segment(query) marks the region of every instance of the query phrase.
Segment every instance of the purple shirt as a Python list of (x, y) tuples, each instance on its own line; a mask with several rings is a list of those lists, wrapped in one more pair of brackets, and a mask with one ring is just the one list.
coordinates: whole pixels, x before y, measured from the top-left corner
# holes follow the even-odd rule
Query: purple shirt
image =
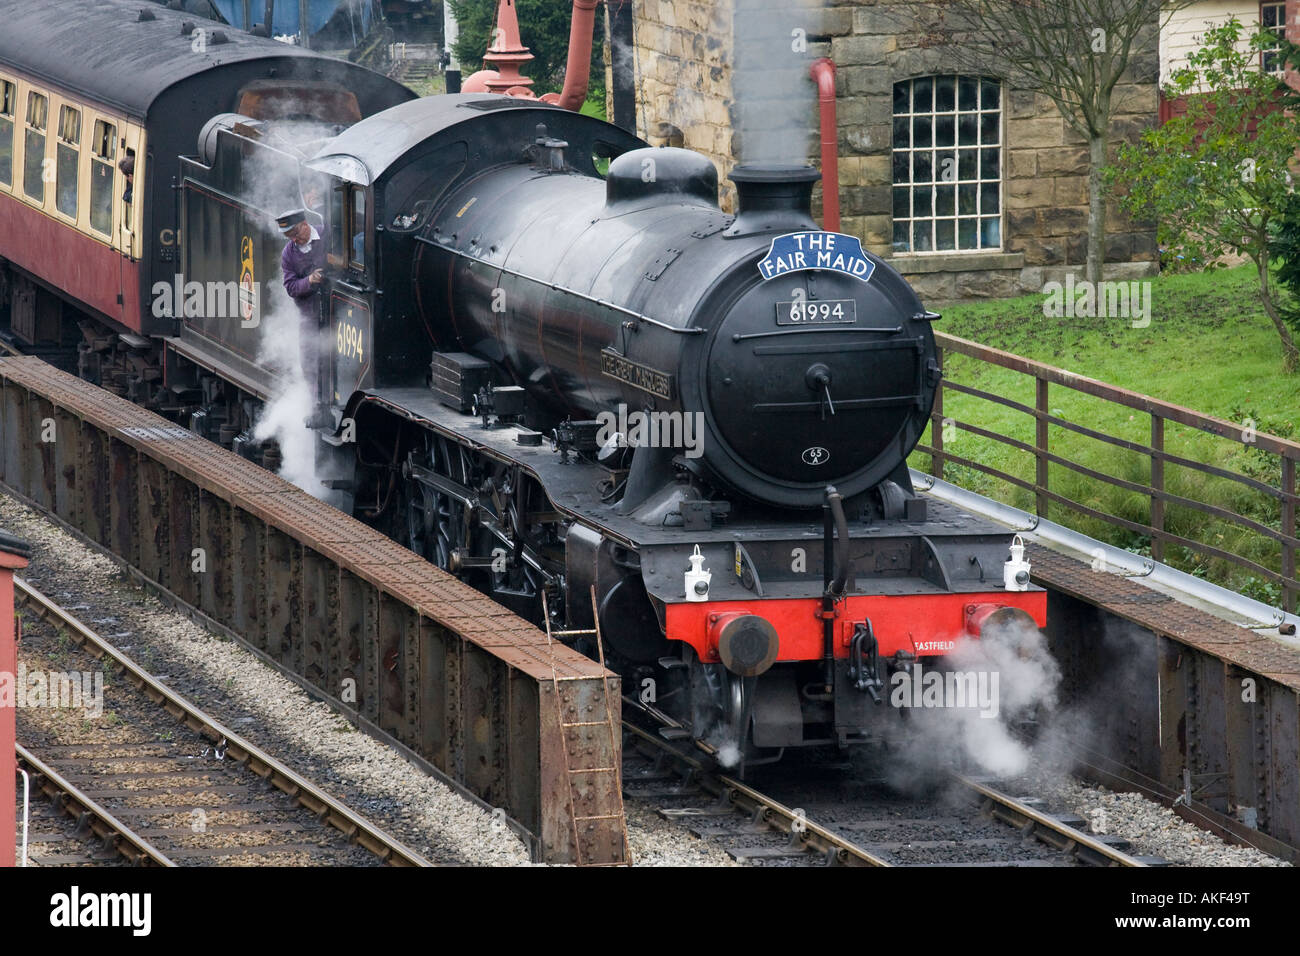
[(325, 244), (314, 229), (309, 251), (303, 252), (293, 240), (287, 242), (281, 257), (281, 266), (284, 286), (289, 295), (295, 299), (300, 311), (304, 317), (315, 317), (317, 305), (315, 297), (323, 286), (310, 284), (309, 277), (314, 270), (324, 267), (326, 262)]

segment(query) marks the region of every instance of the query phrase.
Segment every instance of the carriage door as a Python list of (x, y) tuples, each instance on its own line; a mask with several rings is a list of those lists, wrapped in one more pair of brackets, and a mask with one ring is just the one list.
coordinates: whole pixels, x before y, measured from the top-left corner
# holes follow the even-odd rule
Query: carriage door
[(140, 225), (143, 221), (142, 206), (147, 199), (145, 183), (146, 165), (141, 138), (138, 131), (131, 127), (125, 127), (120, 140), (121, 149), (119, 161), (127, 157), (135, 163), (129, 187), (125, 174), (119, 175), (117, 193), (119, 233), (119, 248), (130, 260), (139, 260), (142, 247), (139, 234)]

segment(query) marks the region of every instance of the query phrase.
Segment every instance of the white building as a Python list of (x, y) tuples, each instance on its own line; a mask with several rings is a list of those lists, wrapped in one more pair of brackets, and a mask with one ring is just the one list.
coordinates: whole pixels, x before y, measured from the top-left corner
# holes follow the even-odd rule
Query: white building
[[(1246, 27), (1248, 34), (1261, 24), (1281, 35), (1285, 29), (1292, 41), (1300, 41), (1300, 25), (1296, 22), (1300, 11), (1300, 0), (1200, 0), (1163, 17), (1161, 27), (1159, 85), (1163, 91), (1174, 71), (1186, 65), (1188, 53), (1201, 45), (1203, 34), (1207, 27), (1221, 25), (1234, 16)], [(1160, 101), (1160, 118), (1162, 122), (1184, 110), (1180, 102), (1168, 102), (1162, 93)], [(1261, 67), (1275, 73), (1282, 69), (1276, 58), (1266, 53), (1261, 58)]]

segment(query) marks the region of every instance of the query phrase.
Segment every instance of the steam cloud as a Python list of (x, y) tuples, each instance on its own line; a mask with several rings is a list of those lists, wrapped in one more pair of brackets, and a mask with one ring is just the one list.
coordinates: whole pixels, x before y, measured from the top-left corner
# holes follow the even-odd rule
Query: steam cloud
[(716, 748), (715, 758), (721, 767), (727, 769), (735, 768), (739, 763), (741, 758), (741, 750), (738, 742), (733, 739), (724, 739), (719, 736), (716, 740), (712, 739), (706, 741)]
[[(313, 394), (300, 366), (298, 307), (285, 289), (277, 268), (274, 274), (259, 277), (261, 315), (258, 330), (257, 362), (272, 371), (272, 393), (254, 423), (253, 436), (258, 441), (274, 440), (280, 448), (282, 462), (279, 471), (283, 478), (318, 498), (327, 497), (316, 467), (314, 433), (304, 425), (313, 408)], [(253, 209), (265, 213), (267, 229), (274, 228), (273, 217), (291, 207), (303, 205), (302, 187), (296, 169), (280, 157), (255, 150), (243, 165), (241, 199)], [(276, 120), (266, 130), (263, 141), (300, 158), (308, 157), (337, 130), (319, 122)], [(289, 112), (309, 114), (313, 105), (304, 103)], [(322, 331), (318, 350), (328, 346), (328, 329)], [(277, 254), (285, 239), (271, 244)]]
[(736, 0), (734, 19), (735, 59), (732, 84), (735, 101), (735, 125), (739, 133), (739, 159), (746, 163), (780, 163), (802, 165), (809, 161), (816, 135), (816, 89), (808, 71), (815, 57), (809, 48), (809, 35), (815, 31), (816, 15), (821, 5), (808, 0), (792, 0), (779, 4), (757, 0)]
[(964, 766), (999, 777), (1012, 777), (1027, 771), (1032, 755), (1031, 746), (1014, 737), (1010, 726), (1027, 718), (1042, 720), (1056, 711), (1061, 674), (1059, 666), (1048, 650), (1044, 636), (1033, 626), (1015, 621), (1005, 625), (986, 624), (980, 641), (959, 641), (955, 650), (947, 656), (945, 670), (998, 674), (997, 717), (983, 717), (977, 707), (909, 708), (902, 719), (886, 720), (885, 742), (903, 759), (889, 763), (891, 784), (904, 788), (927, 781), (943, 768)]
[(279, 447), (281, 455), (280, 476), (316, 497), (324, 497), (322, 484), (316, 469), (314, 433), (303, 424), (312, 411), (313, 395), (300, 367), (299, 350), (299, 313), (296, 305), (279, 281), (267, 284), (261, 324), (262, 334), (258, 355), (259, 363), (274, 370), (276, 374), (272, 394), (254, 422), (253, 436), (257, 441), (275, 440)]

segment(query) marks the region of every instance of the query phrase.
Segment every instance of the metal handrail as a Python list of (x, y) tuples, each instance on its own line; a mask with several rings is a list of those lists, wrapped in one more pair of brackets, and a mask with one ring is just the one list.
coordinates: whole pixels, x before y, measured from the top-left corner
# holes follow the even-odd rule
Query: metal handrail
[[(1173, 545), (1236, 565), (1282, 589), (1284, 611), (1294, 611), (1300, 594), (1296, 557), (1300, 546), (1296, 519), (1300, 500), (1296, 488), (1296, 466), (1300, 458), (1300, 443), (1263, 432), (1243, 430), (1242, 425), (953, 335), (934, 333), (941, 364), (944, 350), (1029, 376), (1035, 382), (1035, 400), (1032, 406), (944, 377), (931, 414), (931, 444), (918, 444), (915, 450), (930, 455), (930, 474), (942, 480), (945, 463), (968, 467), (1034, 494), (1036, 515), (1046, 518), (1052, 504), (1150, 538), (1153, 560), (1163, 561), (1165, 546)], [(1165, 421), (1172, 422), (1278, 456), (1282, 470), (1279, 486), (1168, 452), (1165, 448)], [(1165, 505), (1187, 508), (1242, 527), (1279, 545), (1280, 572), (1244, 556), (1165, 530)], [(1173, 494), (1165, 486), (1166, 463), (1233, 482), (1279, 502), (1280, 530), (1216, 504)], [(1150, 416), (1150, 444), (1143, 444), (1071, 422), (1050, 412), (1049, 387), (1056, 385)], [(1146, 524), (1094, 509), (1064, 496), (1049, 487), (1049, 465), (1065, 468), (1093, 480), (1147, 496), (1151, 514)], [(1050, 448), (1050, 427), (1058, 427), (1142, 456), (1148, 461), (1150, 481), (1145, 484), (1090, 469)], [(967, 395), (1024, 413), (1035, 421), (1035, 439), (1031, 443), (944, 415), (943, 402), (947, 391)], [(945, 450), (943, 431), (947, 425), (1032, 455), (1036, 466), (1032, 481)]]

